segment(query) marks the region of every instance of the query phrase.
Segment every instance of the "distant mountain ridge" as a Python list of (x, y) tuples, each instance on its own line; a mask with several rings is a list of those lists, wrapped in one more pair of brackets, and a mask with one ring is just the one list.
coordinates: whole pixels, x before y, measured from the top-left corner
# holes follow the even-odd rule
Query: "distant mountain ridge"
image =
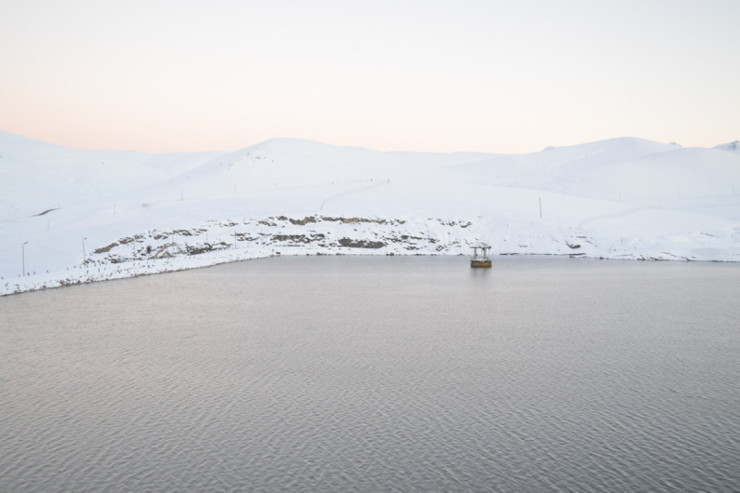
[(726, 150), (724, 151), (740, 152), (740, 140), (735, 140), (735, 141), (725, 144), (721, 144), (717, 146), (715, 146), (715, 149)]

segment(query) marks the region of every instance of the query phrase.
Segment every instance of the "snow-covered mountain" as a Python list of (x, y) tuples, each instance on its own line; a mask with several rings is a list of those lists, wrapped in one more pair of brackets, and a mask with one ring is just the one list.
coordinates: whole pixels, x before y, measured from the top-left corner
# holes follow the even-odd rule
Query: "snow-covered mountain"
[(740, 143), (739, 139), (729, 143), (724, 144), (720, 144), (714, 148), (727, 151), (736, 152), (740, 153)]
[(152, 154), (129, 151), (73, 150), (0, 131), (0, 294), (85, 281), (180, 269), (275, 254), (467, 254), (471, 244), (490, 243), (495, 254), (549, 254), (622, 259), (675, 259), (740, 261), (740, 154), (735, 143), (712, 148), (688, 148), (635, 138), (621, 138), (519, 155), (389, 152), (335, 146), (297, 139), (275, 139), (234, 152)]

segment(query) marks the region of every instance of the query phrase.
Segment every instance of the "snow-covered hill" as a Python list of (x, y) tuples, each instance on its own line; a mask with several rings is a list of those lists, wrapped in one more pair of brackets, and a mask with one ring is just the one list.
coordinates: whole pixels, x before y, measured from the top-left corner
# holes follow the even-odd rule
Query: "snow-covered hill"
[(151, 154), (128, 151), (99, 151), (71, 149), (0, 132), (0, 294), (72, 283), (180, 269), (276, 254), (467, 254), (472, 243), (491, 243), (495, 254), (549, 254), (621, 259), (674, 259), (740, 261), (740, 154), (732, 143), (711, 149), (688, 148), (633, 138), (620, 138), (520, 155), (468, 153), (441, 154), (373, 151), (292, 139), (275, 139), (234, 152)]
[(737, 152), (740, 153), (740, 141), (737, 140), (733, 141), (734, 142), (719, 145), (714, 148), (717, 149), (733, 152)]

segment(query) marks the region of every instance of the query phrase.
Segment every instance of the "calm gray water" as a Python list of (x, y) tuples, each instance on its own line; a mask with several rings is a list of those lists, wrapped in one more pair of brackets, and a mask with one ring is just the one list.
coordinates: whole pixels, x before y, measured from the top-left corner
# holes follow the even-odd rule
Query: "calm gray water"
[(0, 298), (0, 492), (113, 491), (739, 491), (740, 482), (740, 265), (618, 262), (535, 258), (497, 258), (492, 270), (470, 270), (464, 257), (300, 257), (267, 259), (186, 272), (96, 284)]

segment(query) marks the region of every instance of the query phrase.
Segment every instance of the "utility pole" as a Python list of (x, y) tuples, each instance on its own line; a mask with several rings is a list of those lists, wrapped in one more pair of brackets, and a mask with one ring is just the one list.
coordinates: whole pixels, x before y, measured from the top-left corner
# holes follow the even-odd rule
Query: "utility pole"
[(25, 254), (24, 249), (25, 251), (25, 245), (28, 244), (28, 241), (25, 241), (22, 245), (22, 274), (25, 278)]
[(540, 219), (542, 219), (542, 205), (541, 196), (538, 197), (539, 201), (539, 209)]

